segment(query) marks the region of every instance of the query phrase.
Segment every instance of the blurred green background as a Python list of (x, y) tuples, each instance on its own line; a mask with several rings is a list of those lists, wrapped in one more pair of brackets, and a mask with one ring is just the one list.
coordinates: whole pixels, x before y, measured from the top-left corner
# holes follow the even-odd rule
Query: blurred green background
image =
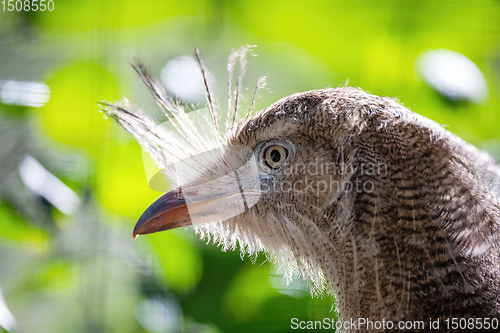
[[(141, 212), (160, 194), (148, 188), (140, 148), (133, 138), (99, 112), (98, 101), (127, 98), (151, 114), (159, 111), (128, 63), (135, 58), (142, 59), (158, 77), (166, 63), (180, 56), (190, 56), (197, 46), (224, 99), (227, 57), (233, 49), (250, 43), (259, 57), (250, 57), (245, 85), (252, 92), (259, 76), (267, 75), (269, 88), (257, 105), (260, 109), (293, 92), (344, 85), (357, 86), (377, 95), (397, 97), (409, 108), (444, 125), (449, 130), (499, 158), (500, 154), (500, 2), (496, 0), (394, 1), (264, 1), (260, 0), (146, 1), (53, 0), (53, 11), (9, 11), (0, 4), (0, 321), (0, 331), (45, 332), (289, 332), (291, 318), (314, 320), (336, 317), (332, 296), (312, 298), (301, 280), (287, 286), (263, 256), (241, 259), (238, 252), (223, 253), (214, 245), (202, 243), (189, 227), (132, 239), (132, 229)], [(456, 100), (433, 88), (419, 73), (418, 60), (425, 51), (445, 48), (463, 54), (476, 64), (487, 85), (486, 98)]]

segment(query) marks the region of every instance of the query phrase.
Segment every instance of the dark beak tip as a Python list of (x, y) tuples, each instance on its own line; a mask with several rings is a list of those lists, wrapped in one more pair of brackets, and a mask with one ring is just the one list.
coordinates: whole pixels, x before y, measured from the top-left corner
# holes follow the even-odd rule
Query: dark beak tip
[(148, 208), (142, 215), (141, 215), (135, 226), (133, 231), (133, 235), (132, 235), (134, 240), (138, 238), (140, 234), (144, 234), (151, 233), (146, 231), (143, 229), (147, 229), (148, 222), (149, 222), (155, 218), (151, 218), (150, 213)]

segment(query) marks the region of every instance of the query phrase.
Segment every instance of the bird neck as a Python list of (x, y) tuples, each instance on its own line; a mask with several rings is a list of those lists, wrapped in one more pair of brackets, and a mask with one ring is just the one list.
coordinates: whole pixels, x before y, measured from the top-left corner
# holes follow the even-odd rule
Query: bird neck
[[(478, 258), (474, 258), (458, 255), (448, 262), (431, 260), (412, 260), (404, 255), (404, 249), (394, 248), (381, 248), (377, 255), (346, 259), (345, 264), (333, 279), (326, 273), (328, 280), (335, 281), (338, 292), (338, 315), (344, 320), (364, 318), (374, 321), (391, 320), (418, 320), (478, 317), (500, 317), (499, 297), (500, 283), (500, 275), (497, 268), (498, 257), (492, 254)], [(364, 251), (358, 247), (358, 253)], [(423, 253), (417, 257), (423, 259)]]
[[(478, 190), (478, 185), (473, 178), (464, 177), (465, 169), (451, 171), (442, 182), (456, 177), (458, 172), (463, 180), (445, 188), (429, 189), (425, 174), (417, 177), (410, 172), (400, 172), (398, 168), (392, 167), (396, 172), (377, 178), (359, 174), (357, 179), (361, 182), (371, 180), (376, 191), (359, 193), (337, 204), (334, 219), (338, 231), (331, 233), (332, 244), (337, 244), (329, 255), (337, 260), (334, 265), (323, 265), (322, 269), (338, 294), (338, 312), (343, 320), (366, 318), (372, 320), (420, 320), (477, 317), (500, 317), (500, 280), (498, 236), (500, 209), (495, 198)], [(339, 211), (338, 207), (354, 213), (350, 215)], [(446, 192), (461, 193), (461, 196), (451, 196)]]

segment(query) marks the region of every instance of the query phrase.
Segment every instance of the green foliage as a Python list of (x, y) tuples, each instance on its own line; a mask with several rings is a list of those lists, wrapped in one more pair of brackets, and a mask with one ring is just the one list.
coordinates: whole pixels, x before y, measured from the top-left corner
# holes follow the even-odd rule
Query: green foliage
[(110, 99), (115, 98), (117, 91), (115, 80), (111, 73), (101, 65), (88, 62), (81, 62), (77, 61), (56, 71), (50, 75), (46, 81), (51, 90), (51, 98), (48, 104), (40, 109), (41, 124), (50, 136), (60, 142), (75, 148), (83, 150), (90, 154), (95, 153), (97, 147), (104, 140), (109, 123), (101, 121), (103, 116), (99, 114), (97, 102), (101, 99)]
[(0, 239), (4, 242), (9, 242), (10, 245), (22, 247), (26, 250), (38, 252), (45, 252), (48, 246), (49, 236), (42, 230), (31, 224), (21, 216), (10, 206), (4, 203), (0, 203)]

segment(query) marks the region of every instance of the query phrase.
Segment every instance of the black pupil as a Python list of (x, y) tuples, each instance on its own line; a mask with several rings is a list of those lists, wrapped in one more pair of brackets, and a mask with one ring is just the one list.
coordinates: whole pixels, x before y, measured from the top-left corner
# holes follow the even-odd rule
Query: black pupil
[(274, 149), (273, 149), (270, 154), (271, 160), (275, 163), (279, 162), (281, 159), (281, 154), (278, 150)]

